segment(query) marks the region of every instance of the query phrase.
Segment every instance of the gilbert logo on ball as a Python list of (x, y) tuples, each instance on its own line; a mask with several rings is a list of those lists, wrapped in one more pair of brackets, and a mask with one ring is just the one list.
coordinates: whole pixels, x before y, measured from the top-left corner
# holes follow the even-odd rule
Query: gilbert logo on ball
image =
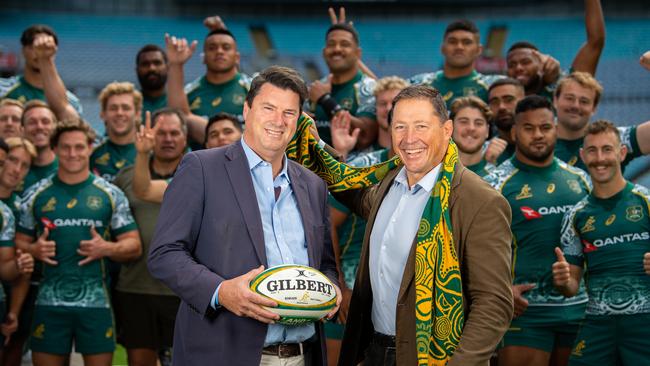
[(337, 294), (333, 283), (321, 272), (311, 267), (298, 265), (280, 265), (266, 270), (255, 277), (250, 283), (251, 290), (273, 300), (279, 305), (275, 308), (267, 308), (268, 310), (281, 316), (279, 323), (287, 325), (300, 325), (320, 320), (335, 307)]

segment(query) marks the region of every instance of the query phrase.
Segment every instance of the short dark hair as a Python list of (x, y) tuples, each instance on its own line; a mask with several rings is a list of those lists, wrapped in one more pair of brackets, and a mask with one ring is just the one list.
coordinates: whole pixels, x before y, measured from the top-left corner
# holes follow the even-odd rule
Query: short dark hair
[(243, 128), (240, 119), (236, 116), (232, 114), (223, 112), (219, 112), (211, 117), (209, 119), (205, 129), (206, 141), (207, 139), (208, 131), (213, 124), (219, 121), (226, 120), (231, 121), (235, 128), (242, 132), (243, 132)]
[(214, 35), (226, 35), (231, 37), (235, 42), (236, 43), (237, 41), (233, 33), (226, 29), (215, 29), (211, 31), (206, 35), (205, 40)]
[(56, 45), (58, 45), (58, 38), (54, 30), (50, 27), (46, 25), (40, 24), (35, 24), (37, 25), (32, 25), (24, 30), (21, 36), (20, 41), (22, 46), (28, 46), (32, 45), (37, 34), (44, 33), (49, 35), (53, 37)]
[(610, 132), (614, 134), (617, 138), (617, 139), (620, 144), (621, 140), (620, 133), (618, 129), (612, 122), (605, 120), (598, 120), (589, 124), (587, 128), (586, 135), (595, 135), (603, 133)]
[(465, 19), (459, 19), (461, 20), (456, 20), (448, 24), (446, 28), (444, 33), (443, 38), (447, 36), (449, 33), (460, 30), (470, 32), (476, 35), (479, 35), (479, 30), (475, 23), (469, 20)]
[(507, 52), (508, 53), (516, 49), (530, 49), (534, 50), (539, 51), (538, 47), (533, 44), (533, 43), (526, 41), (519, 41), (511, 45)]
[(174, 115), (178, 117), (181, 125), (181, 128), (186, 136), (188, 134), (187, 125), (185, 117), (179, 109), (171, 107), (163, 107), (153, 112), (151, 119), (151, 127), (153, 128), (158, 118), (162, 115)]
[(343, 23), (338, 23), (330, 26), (327, 31), (325, 36), (326, 40), (330, 33), (337, 30), (342, 30), (352, 34), (354, 40), (357, 45), (361, 44), (360, 43), (359, 35), (355, 28), (352, 25)]
[(298, 72), (293, 69), (287, 67), (274, 65), (263, 70), (252, 80), (250, 88), (246, 97), (246, 102), (249, 107), (251, 107), (254, 99), (263, 85), (267, 83), (284, 90), (290, 90), (298, 94), (300, 103), (299, 106), (299, 111), (302, 112), (302, 107), (308, 96), (308, 90), (304, 81)]
[(0, 137), (0, 150), (3, 150), (5, 153), (9, 153), (9, 149), (10, 150), (8, 145), (4, 139)]
[(33, 99), (24, 104), (23, 112), (21, 118), (21, 124), (24, 128), (27, 116), (29, 110), (38, 108), (42, 108), (46, 109), (50, 112), (52, 117), (53, 123), (57, 124), (57, 118), (54, 112), (47, 103), (41, 100), (37, 99)]
[(525, 97), (517, 103), (515, 110), (515, 114), (517, 114), (539, 109), (548, 109), (552, 114), (554, 111), (551, 101), (547, 98), (542, 96), (536, 95), (530, 95)]
[(401, 90), (393, 100), (391, 108), (388, 115), (388, 123), (392, 124), (393, 112), (397, 103), (402, 100), (414, 99), (427, 100), (432, 104), (434, 111), (439, 118), (441, 123), (443, 123), (449, 119), (446, 105), (439, 91), (436, 89), (424, 84), (415, 84), (407, 87)]
[(96, 134), (89, 124), (80, 118), (74, 118), (65, 120), (59, 122), (50, 140), (50, 147), (54, 148), (58, 145), (61, 135), (68, 132), (73, 132), (78, 131), (84, 133), (87, 139), (88, 145), (91, 146), (96, 138)]
[(495, 81), (489, 86), (488, 91), (488, 95), (494, 88), (507, 85), (511, 85), (522, 90), (523, 92), (524, 88), (524, 85), (518, 80), (513, 78), (505, 77), (506, 78), (501, 78)]
[(152, 44), (148, 44), (144, 46), (137, 52), (136, 59), (136, 65), (140, 64), (139, 63), (139, 60), (142, 54), (150, 52), (160, 52), (162, 55), (165, 62), (165, 63), (169, 62), (165, 51), (160, 47), (156, 45)]

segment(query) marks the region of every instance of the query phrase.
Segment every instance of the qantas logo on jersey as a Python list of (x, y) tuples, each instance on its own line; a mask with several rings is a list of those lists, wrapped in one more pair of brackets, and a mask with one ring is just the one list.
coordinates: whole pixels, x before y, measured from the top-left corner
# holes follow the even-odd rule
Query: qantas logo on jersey
[(57, 227), (88, 227), (93, 226), (97, 228), (103, 227), (103, 222), (100, 220), (96, 220), (85, 218), (69, 218), (61, 219), (63, 218), (58, 218), (53, 220), (53, 224)]
[(541, 207), (536, 210), (528, 206), (524, 206), (520, 207), (520, 209), (526, 219), (530, 220), (533, 219), (538, 219), (544, 216), (556, 214), (563, 214), (571, 209), (574, 205), (566, 205), (564, 206), (559, 206)]
[(628, 233), (602, 239), (597, 239), (593, 241), (593, 245), (598, 248), (614, 244), (619, 244), (634, 241), (646, 241), (650, 240), (650, 233), (646, 232), (639, 233)]
[(597, 250), (599, 248), (594, 245), (586, 240), (582, 239), (581, 241), (584, 247), (583, 250), (584, 253), (589, 253)]

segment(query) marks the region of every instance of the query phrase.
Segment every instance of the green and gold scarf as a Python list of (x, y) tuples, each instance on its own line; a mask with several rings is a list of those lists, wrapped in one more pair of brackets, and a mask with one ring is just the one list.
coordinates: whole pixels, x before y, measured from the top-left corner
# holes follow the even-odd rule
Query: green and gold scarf
[[(450, 141), (443, 163), (431, 196), (426, 205), (418, 228), (415, 267), (416, 304), (416, 340), (419, 365), (446, 365), (459, 344), (464, 321), (462, 286), (458, 257), (454, 245), (449, 208), (449, 199), (454, 170), (459, 157), (455, 142)], [(327, 182), (331, 191), (339, 191), (369, 187), (380, 182), (389, 171), (401, 163), (398, 157), (372, 167), (358, 168), (339, 162), (321, 147), (309, 128), (314, 121), (304, 113), (299, 119), (296, 134), (287, 149), (287, 156), (313, 171)]]

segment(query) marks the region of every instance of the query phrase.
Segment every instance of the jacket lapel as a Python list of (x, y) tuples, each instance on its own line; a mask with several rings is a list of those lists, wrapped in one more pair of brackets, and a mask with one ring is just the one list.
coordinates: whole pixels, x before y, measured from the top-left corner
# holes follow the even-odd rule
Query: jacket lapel
[(260, 263), (267, 267), (268, 265), (265, 250), (265, 245), (261, 218), (251, 175), (250, 168), (240, 141), (229, 146), (226, 155), (227, 159), (225, 163), (226, 170), (236, 199), (241, 209), (248, 232)]

